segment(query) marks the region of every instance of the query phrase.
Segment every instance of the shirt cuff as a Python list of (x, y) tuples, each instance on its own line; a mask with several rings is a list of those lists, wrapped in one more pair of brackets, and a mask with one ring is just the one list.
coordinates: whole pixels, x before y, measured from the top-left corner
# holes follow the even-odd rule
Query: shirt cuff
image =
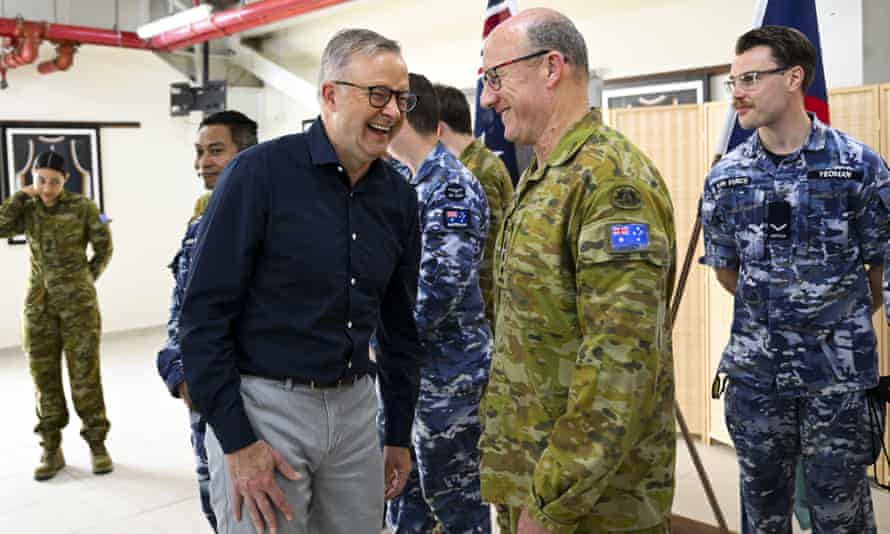
[(205, 417), (213, 430), (220, 444), (224, 454), (228, 454), (233, 453), (250, 445), (258, 440), (242, 406), (220, 415), (215, 415), (212, 417)]
[(703, 256), (699, 259), (699, 263), (713, 268), (730, 269), (736, 269), (740, 266), (738, 260), (734, 258), (712, 255), (707, 256)]
[(175, 398), (181, 398), (178, 390), (178, 386), (183, 383), (185, 379), (181, 363), (180, 361), (178, 364), (174, 364), (165, 378), (165, 382), (170, 393)]

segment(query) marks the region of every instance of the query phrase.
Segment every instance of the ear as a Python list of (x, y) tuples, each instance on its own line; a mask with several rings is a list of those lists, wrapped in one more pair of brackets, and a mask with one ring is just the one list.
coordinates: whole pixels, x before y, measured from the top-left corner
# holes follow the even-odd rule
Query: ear
[(336, 110), (336, 104), (335, 85), (330, 82), (323, 82), (320, 88), (320, 100), (323, 107), (327, 107), (332, 110)]
[(564, 55), (555, 51), (551, 51), (545, 58), (544, 64), (547, 70), (547, 87), (552, 88), (557, 84), (559, 80), (566, 76), (567, 72), (567, 66)]
[(803, 68), (799, 66), (793, 66), (789, 71), (789, 91), (795, 91), (800, 90), (802, 86), (804, 81), (805, 73)]

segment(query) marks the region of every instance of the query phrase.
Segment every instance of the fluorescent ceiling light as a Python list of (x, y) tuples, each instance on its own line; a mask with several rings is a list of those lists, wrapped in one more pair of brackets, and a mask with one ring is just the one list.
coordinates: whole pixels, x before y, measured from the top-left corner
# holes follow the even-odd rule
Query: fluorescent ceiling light
[(138, 36), (143, 39), (147, 39), (163, 33), (170, 30), (191, 24), (199, 21), (208, 18), (212, 12), (212, 6), (208, 4), (202, 4), (193, 8), (178, 12), (174, 14), (148, 23), (141, 26), (137, 29)]

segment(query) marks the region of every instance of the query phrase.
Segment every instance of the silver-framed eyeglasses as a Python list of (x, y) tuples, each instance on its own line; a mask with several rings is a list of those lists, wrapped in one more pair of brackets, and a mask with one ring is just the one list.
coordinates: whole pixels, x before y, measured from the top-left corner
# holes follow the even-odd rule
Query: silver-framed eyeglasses
[(501, 86), (501, 76), (497, 71), (497, 70), (507, 66), (541, 56), (551, 52), (551, 50), (539, 50), (539, 51), (523, 56), (500, 63), (485, 70), (482, 75), (482, 78), (488, 87), (494, 91), (500, 90)]
[(393, 90), (388, 87), (379, 85), (365, 86), (342, 80), (335, 80), (331, 82), (338, 85), (347, 86), (367, 91), (369, 103), (372, 107), (380, 109), (385, 107), (394, 96), (395, 97), (398, 109), (402, 112), (409, 112), (414, 109), (417, 103), (417, 95), (409, 91), (397, 91)]
[(728, 93), (732, 93), (737, 85), (743, 91), (753, 90), (758, 84), (761, 78), (766, 75), (783, 73), (792, 67), (787, 66), (764, 70), (755, 70), (742, 73), (735, 77), (731, 76), (723, 83)]

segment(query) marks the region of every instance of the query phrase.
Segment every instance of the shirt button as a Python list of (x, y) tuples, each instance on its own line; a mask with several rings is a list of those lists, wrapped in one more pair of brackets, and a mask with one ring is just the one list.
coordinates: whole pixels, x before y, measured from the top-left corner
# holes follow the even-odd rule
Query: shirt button
[(357, 238), (357, 234), (356, 233), (352, 233), (351, 237), (354, 242)]
[(352, 365), (352, 361), (351, 360), (347, 362), (347, 368), (350, 369), (351, 369)]
[(350, 329), (352, 328), (353, 324), (351, 321), (347, 321), (347, 328)]
[(351, 278), (350, 280), (350, 284), (351, 286), (355, 286), (356, 284), (356, 280), (355, 278)]
[(342, 173), (343, 171), (342, 165), (341, 167), (339, 164), (337, 168), (338, 172)]

